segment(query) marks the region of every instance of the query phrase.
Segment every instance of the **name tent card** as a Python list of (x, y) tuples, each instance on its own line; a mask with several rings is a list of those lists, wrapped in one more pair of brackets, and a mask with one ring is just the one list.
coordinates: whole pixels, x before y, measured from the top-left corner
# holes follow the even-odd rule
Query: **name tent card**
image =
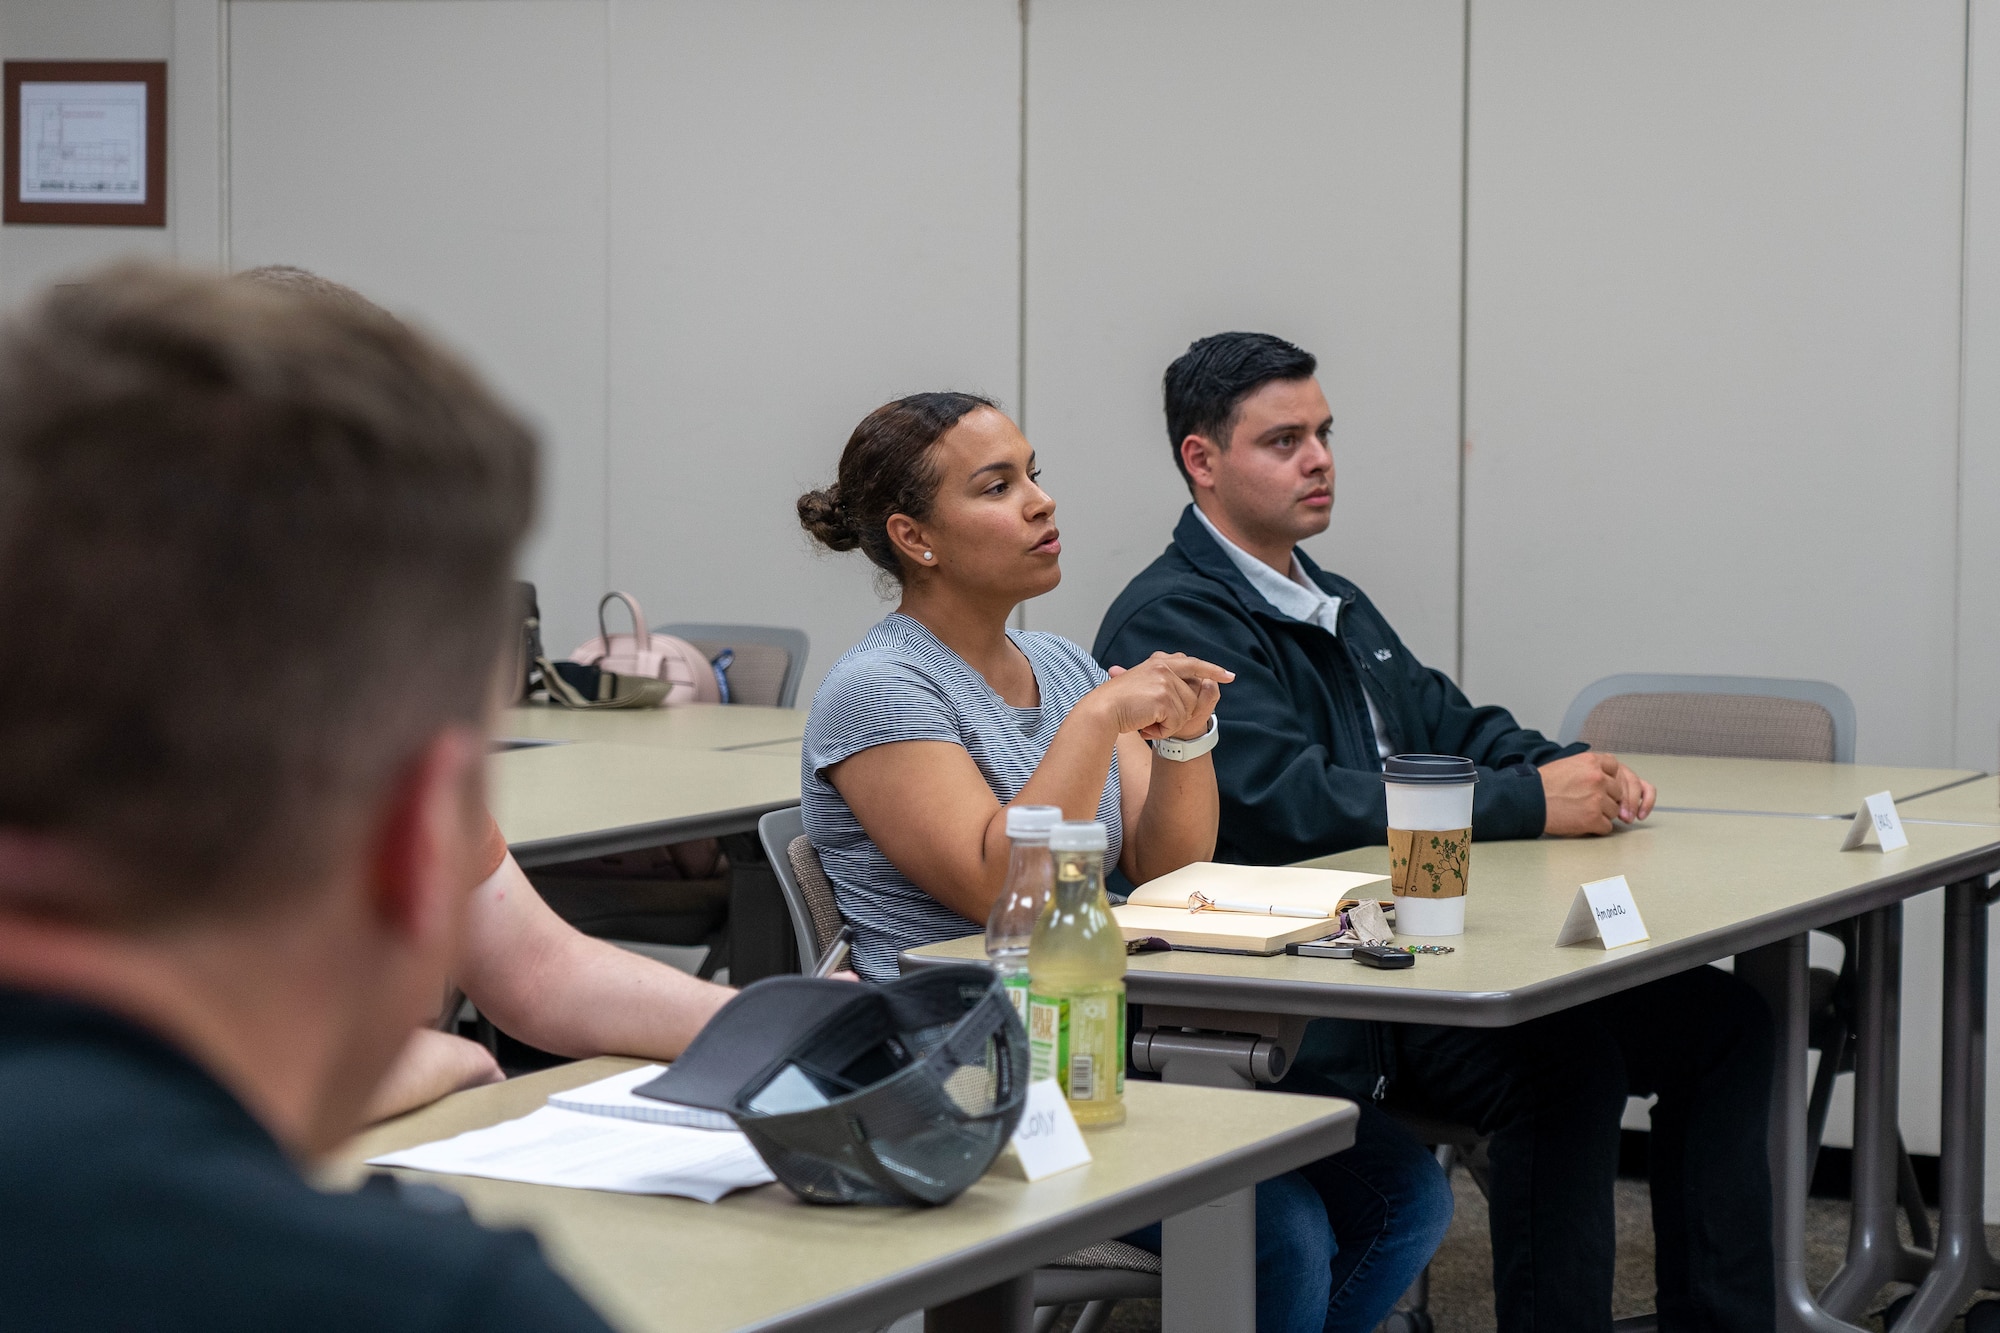
[(1026, 1180), (1033, 1182), (1091, 1162), (1091, 1156), (1058, 1083), (1051, 1079), (1030, 1083), (1024, 1112), (1010, 1142)]
[(1895, 808), (1891, 792), (1885, 791), (1866, 797), (1863, 808), (1857, 812), (1846, 833), (1841, 851), (1858, 850), (1868, 843), (1872, 835), (1884, 853), (1908, 847), (1908, 840)]
[(1608, 949), (1648, 940), (1649, 936), (1625, 876), (1621, 875), (1581, 885), (1556, 941), (1558, 947), (1598, 940)]

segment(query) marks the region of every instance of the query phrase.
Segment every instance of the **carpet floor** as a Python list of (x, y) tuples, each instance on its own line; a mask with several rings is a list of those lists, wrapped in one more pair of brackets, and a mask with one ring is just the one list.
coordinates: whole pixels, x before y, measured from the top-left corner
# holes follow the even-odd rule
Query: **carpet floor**
[[(1432, 1264), (1431, 1308), (1437, 1333), (1491, 1333), (1495, 1326), (1491, 1290), (1491, 1260), (1486, 1202), (1462, 1171), (1453, 1174), (1456, 1211), (1451, 1229)], [(1639, 1180), (1619, 1180), (1617, 1188), (1618, 1261), (1614, 1292), (1614, 1315), (1640, 1314), (1653, 1309), (1653, 1250), (1647, 1185)], [(1813, 1199), (1808, 1202), (1806, 1265), (1809, 1278), (1815, 1287), (1827, 1281), (1838, 1267), (1846, 1247), (1847, 1207), (1844, 1201)], [(1121, 1302), (1107, 1326), (1107, 1333), (1157, 1333), (1161, 1325), (1158, 1301)], [(1870, 1310), (1874, 1315), (1899, 1291), (1886, 1287)], [(1988, 1228), (1989, 1247), (2000, 1253), (2000, 1227)], [(1863, 1326), (1880, 1330), (1880, 1318), (1870, 1317)]]

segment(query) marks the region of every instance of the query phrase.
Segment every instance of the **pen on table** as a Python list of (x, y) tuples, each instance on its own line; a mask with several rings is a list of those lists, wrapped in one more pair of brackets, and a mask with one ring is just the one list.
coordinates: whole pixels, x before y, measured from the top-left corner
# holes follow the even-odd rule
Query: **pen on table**
[(1190, 896), (1190, 911), (1212, 910), (1313, 919), (1328, 919), (1326, 913), (1308, 908), (1299, 908), (1263, 903), (1256, 903), (1217, 898), (1202, 892), (1197, 892)]
[(847, 964), (850, 955), (853, 936), (851, 927), (843, 925), (813, 972), (814, 977), (824, 978), (844, 968)]

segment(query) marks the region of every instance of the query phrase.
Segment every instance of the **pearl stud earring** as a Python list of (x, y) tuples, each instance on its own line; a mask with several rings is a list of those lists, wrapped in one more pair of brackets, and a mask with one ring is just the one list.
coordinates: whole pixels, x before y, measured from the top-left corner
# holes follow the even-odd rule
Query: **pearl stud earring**
[(933, 553), (929, 551), (925, 551), (923, 557), (927, 561), (933, 560)]

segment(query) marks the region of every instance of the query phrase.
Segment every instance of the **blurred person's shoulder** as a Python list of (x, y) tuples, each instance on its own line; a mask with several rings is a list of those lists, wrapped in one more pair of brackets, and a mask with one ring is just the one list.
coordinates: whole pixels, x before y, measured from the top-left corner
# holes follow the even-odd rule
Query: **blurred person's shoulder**
[(170, 1046), (120, 1018), (64, 1001), (0, 990), (0, 1199), (0, 1304), (10, 1325), (43, 1329), (353, 1329), (430, 1330), (539, 1328), (604, 1330), (605, 1324), (548, 1267), (526, 1233), (487, 1231), (460, 1212), (424, 1208), (387, 1189), (330, 1194), (310, 1187), (271, 1136), (212, 1078)]

